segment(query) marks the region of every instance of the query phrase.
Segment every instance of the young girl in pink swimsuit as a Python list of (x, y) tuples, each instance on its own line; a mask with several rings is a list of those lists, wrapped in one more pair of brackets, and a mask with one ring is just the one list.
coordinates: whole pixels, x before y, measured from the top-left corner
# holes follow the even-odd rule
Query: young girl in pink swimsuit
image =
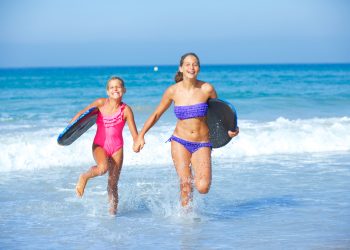
[(96, 106), (99, 110), (96, 121), (97, 129), (92, 148), (93, 156), (96, 162), (96, 165), (91, 167), (88, 171), (80, 175), (79, 179), (76, 186), (76, 192), (79, 197), (83, 196), (85, 187), (89, 179), (98, 176), (105, 174), (108, 170), (109, 174), (107, 191), (110, 204), (110, 213), (114, 215), (117, 213), (118, 199), (118, 183), (123, 161), (123, 142), (122, 131), (126, 121), (134, 141), (136, 140), (138, 134), (132, 110), (129, 106), (122, 102), (122, 97), (126, 91), (123, 80), (118, 77), (113, 77), (108, 80), (106, 87), (108, 98), (100, 98), (96, 100), (75, 115), (71, 122), (78, 118), (82, 114), (89, 109)]

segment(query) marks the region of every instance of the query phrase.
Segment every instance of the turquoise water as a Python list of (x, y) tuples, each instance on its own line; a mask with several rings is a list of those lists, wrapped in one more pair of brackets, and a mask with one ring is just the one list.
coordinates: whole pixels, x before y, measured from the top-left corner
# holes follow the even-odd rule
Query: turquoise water
[(186, 214), (178, 205), (178, 184), (170, 155), (170, 145), (165, 143), (174, 129), (175, 118), (170, 108), (146, 137), (146, 146), (140, 154), (134, 154), (131, 149), (132, 142), (128, 129), (124, 129), (125, 147), (125, 159), (120, 181), (120, 209), (117, 217), (108, 216), (106, 184), (106, 176), (96, 178), (89, 183), (83, 200), (76, 199), (74, 188), (79, 174), (93, 164), (91, 149), (94, 127), (68, 147), (57, 146), (56, 138), (74, 114), (96, 98), (104, 96), (106, 80), (112, 75), (121, 76), (126, 81), (127, 92), (123, 100), (133, 108), (139, 130), (160, 100), (163, 92), (172, 82), (177, 66), (159, 66), (159, 72), (154, 72), (152, 67), (51, 68), (25, 69), (0, 69), (0, 152), (0, 248), (5, 249), (81, 249), (119, 248), (172, 249), (321, 249), (350, 249), (350, 158), (350, 64), (337, 65), (244, 65), (202, 66), (199, 78), (210, 82), (216, 87), (219, 97), (232, 102), (238, 111), (240, 135), (224, 147), (213, 151), (213, 184), (208, 195), (203, 196), (196, 193), (193, 211)]

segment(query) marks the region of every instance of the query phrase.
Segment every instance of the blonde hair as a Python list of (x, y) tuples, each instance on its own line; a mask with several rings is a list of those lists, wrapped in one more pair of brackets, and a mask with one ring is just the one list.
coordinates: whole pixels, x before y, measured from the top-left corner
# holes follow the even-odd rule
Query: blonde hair
[(119, 80), (121, 82), (123, 89), (125, 86), (124, 81), (121, 77), (115, 76), (113, 76), (109, 78), (106, 85), (106, 88), (108, 91), (109, 83), (114, 80)]
[[(183, 55), (182, 56), (180, 60), (179, 66), (182, 66), (186, 57), (189, 56), (194, 56), (196, 59), (198, 63), (199, 68), (200, 66), (200, 62), (199, 58), (195, 53), (191, 52), (187, 53)], [(183, 79), (183, 73), (178, 70), (176, 73), (176, 74), (174, 78), (176, 83), (182, 81)]]

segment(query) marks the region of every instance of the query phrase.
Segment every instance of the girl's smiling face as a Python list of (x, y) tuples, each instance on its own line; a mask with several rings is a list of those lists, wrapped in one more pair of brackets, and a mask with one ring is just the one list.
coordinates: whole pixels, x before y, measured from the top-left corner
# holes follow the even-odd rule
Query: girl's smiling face
[(185, 78), (192, 79), (196, 79), (197, 76), (200, 70), (200, 67), (196, 57), (191, 55), (189, 55), (184, 59), (183, 64), (179, 67), (179, 71), (183, 73), (183, 77)]
[(110, 98), (117, 99), (122, 98), (122, 97), (126, 90), (125, 89), (123, 84), (120, 80), (116, 79), (114, 79), (109, 81), (107, 89), (107, 94)]

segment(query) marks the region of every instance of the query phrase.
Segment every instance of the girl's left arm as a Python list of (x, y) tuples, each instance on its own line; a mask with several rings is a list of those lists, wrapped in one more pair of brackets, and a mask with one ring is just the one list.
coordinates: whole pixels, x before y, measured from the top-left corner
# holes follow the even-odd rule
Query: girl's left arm
[(135, 141), (138, 135), (138, 133), (136, 125), (134, 118), (134, 115), (132, 109), (128, 106), (126, 106), (124, 112), (124, 117), (127, 122), (130, 132), (133, 138), (133, 141)]

